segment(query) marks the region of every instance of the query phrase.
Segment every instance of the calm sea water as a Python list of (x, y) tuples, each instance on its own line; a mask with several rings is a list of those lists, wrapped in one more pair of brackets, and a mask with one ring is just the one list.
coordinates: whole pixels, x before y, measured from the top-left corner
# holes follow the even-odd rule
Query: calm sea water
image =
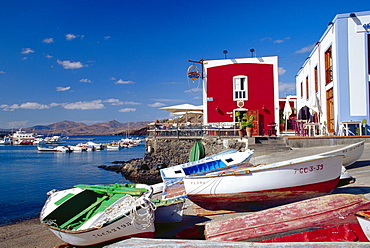
[[(126, 148), (116, 151), (106, 150), (90, 152), (74, 153), (44, 152), (39, 152), (35, 146), (0, 146), (0, 182), (2, 193), (0, 199), (0, 225), (8, 224), (14, 222), (38, 216), (47, 197), (46, 193), (52, 189), (62, 190), (72, 187), (77, 184), (101, 184), (127, 182), (121, 174), (115, 172), (99, 169), (98, 166), (103, 165), (112, 165), (112, 161), (126, 161), (135, 158), (142, 158), (145, 151), (145, 145), (135, 147)], [(120, 140), (123, 137), (115, 136), (83, 136), (77, 138), (94, 138), (96, 143), (107, 143)], [(87, 142), (85, 141), (70, 141), (65, 142), (66, 145), (75, 145), (80, 142)]]

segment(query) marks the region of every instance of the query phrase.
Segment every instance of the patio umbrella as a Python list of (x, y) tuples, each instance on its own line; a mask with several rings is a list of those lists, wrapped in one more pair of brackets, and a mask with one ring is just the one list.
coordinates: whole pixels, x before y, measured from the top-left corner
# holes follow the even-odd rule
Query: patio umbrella
[(307, 101), (307, 106), (310, 110), (311, 115), (315, 114), (312, 112), (314, 112), (320, 115), (322, 114), (321, 105), (320, 107), (319, 101), (317, 97), (317, 95), (316, 93), (312, 93), (312, 94), (308, 102)]
[(197, 106), (190, 104), (179, 104), (181, 105), (177, 105), (160, 108), (163, 110), (166, 110), (174, 114), (179, 114), (184, 115), (187, 117), (188, 114), (199, 114), (197, 115), (203, 114), (203, 106)]
[(287, 121), (290, 116), (292, 113), (292, 109), (289, 102), (289, 98), (286, 98), (286, 100), (283, 112), (283, 117), (286, 121), (285, 122), (285, 132), (287, 132)]

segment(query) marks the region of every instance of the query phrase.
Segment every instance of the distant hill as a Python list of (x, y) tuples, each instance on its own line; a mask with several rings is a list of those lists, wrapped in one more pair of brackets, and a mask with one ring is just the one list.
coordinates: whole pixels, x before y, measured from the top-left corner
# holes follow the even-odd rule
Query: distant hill
[(131, 135), (131, 133), (144, 128), (151, 122), (147, 121), (121, 123), (115, 120), (106, 122), (89, 125), (83, 123), (79, 123), (71, 121), (64, 121), (55, 123), (48, 125), (39, 125), (27, 128), (21, 128), (28, 132), (34, 132), (38, 134), (45, 135), (60, 134), (64, 136), (81, 135), (118, 135), (116, 134), (125, 135), (128, 133)]

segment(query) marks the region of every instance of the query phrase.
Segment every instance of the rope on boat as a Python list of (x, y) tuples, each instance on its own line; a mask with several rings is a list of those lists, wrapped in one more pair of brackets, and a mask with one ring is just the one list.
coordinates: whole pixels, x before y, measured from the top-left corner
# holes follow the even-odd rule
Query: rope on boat
[[(122, 217), (126, 217), (130, 219), (132, 224), (138, 229), (143, 230), (147, 228), (153, 223), (154, 217), (154, 212), (156, 208), (154, 204), (149, 199), (145, 197), (136, 199), (130, 195), (126, 195), (122, 202), (112, 207), (108, 208), (104, 211), (103, 215), (94, 225), (95, 228), (101, 228), (105, 224), (118, 218)], [(143, 209), (144, 214), (139, 214), (138, 211)]]

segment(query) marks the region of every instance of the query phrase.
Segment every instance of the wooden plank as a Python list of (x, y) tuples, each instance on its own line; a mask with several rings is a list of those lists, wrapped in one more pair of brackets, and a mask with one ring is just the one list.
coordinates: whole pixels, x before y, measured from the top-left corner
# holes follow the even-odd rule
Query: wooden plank
[(255, 237), (259, 237), (276, 233), (280, 233), (301, 228), (328, 225), (336, 225), (346, 223), (356, 223), (355, 213), (362, 209), (370, 208), (370, 201), (360, 196), (348, 194), (335, 194), (293, 203), (232, 218), (225, 220), (208, 223), (205, 227), (205, 236), (207, 240), (222, 241), (232, 241), (247, 240)]

